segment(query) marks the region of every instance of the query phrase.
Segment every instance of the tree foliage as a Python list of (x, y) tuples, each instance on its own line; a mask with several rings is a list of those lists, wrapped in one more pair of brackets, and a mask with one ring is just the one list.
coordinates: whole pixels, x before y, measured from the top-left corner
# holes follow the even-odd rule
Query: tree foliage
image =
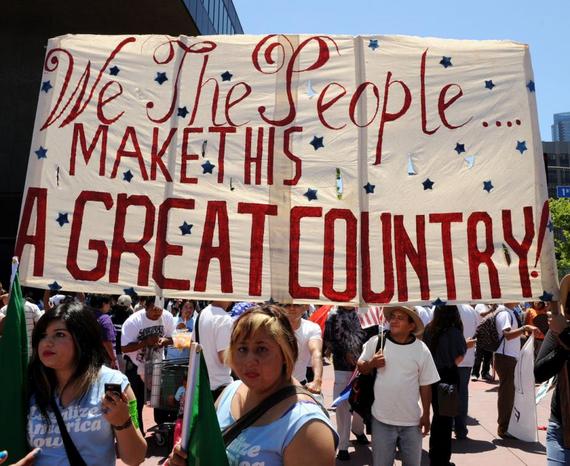
[(551, 219), (554, 226), (554, 230), (555, 252), (559, 275), (561, 277), (570, 273), (570, 199), (561, 198), (559, 199), (549, 199), (549, 206), (551, 215)]

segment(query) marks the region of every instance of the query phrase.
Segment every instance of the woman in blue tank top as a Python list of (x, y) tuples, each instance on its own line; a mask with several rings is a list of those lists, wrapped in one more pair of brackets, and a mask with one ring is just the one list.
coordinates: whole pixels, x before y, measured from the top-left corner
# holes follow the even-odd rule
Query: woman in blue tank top
[[(293, 384), (292, 373), (298, 353), (296, 338), (285, 313), (280, 307), (273, 305), (262, 305), (247, 311), (237, 320), (232, 332), (229, 349), (226, 354), (226, 361), (239, 378), (225, 389), (218, 400), (217, 413), (219, 424), (222, 429), (232, 424), (243, 415), (254, 408), (263, 400), (280, 389)], [(310, 396), (297, 394), (285, 399), (272, 407), (228, 445), (226, 449), (230, 466), (245, 466), (252, 465), (267, 466), (307, 464), (307, 458), (313, 466), (327, 466), (335, 464), (335, 453), (338, 437), (328, 417)], [(171, 466), (185, 465), (186, 454), (176, 445), (170, 462)]]
[[(98, 324), (91, 309), (77, 303), (65, 303), (43, 315), (34, 329), (32, 340), (33, 353), (28, 367), (30, 395), (27, 425), (27, 435), (30, 446), (41, 449), (34, 458), (34, 466), (75, 466), (83, 464), (87, 466), (111, 466), (116, 464), (116, 446), (124, 463), (136, 466), (144, 461), (147, 445), (139, 429), (134, 425), (128, 403), (137, 403), (126, 377), (120, 372), (104, 366), (106, 354), (102, 342)], [(65, 426), (71, 441), (66, 441), (59, 428), (60, 423)], [(136, 404), (132, 411), (136, 419)]]

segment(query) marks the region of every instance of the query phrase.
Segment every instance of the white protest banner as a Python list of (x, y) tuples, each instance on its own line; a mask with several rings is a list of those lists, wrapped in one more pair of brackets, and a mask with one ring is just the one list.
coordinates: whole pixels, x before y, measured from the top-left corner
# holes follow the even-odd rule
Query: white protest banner
[(534, 337), (532, 334), (526, 342), (520, 352), (515, 369), (514, 386), (515, 384), (515, 395), (513, 409), (509, 423), (508, 432), (515, 437), (526, 442), (538, 442), (537, 425), (537, 417), (535, 391), (534, 366)]
[(192, 296), (199, 299), (260, 300), (370, 304), (532, 300), (558, 293), (543, 160), (536, 115), (535, 91), (528, 47), (514, 42), (445, 40), (394, 36), (222, 36), (200, 37), (68, 35), (49, 40), (38, 105), (16, 249), (21, 259), (21, 278), (24, 285), (96, 292)]

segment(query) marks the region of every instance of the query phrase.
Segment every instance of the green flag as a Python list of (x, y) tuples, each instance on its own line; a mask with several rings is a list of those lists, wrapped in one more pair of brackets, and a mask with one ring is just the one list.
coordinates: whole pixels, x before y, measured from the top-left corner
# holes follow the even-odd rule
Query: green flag
[(190, 400), (191, 410), (187, 419), (189, 435), (188, 446), (188, 458), (187, 465), (192, 466), (228, 466), (228, 461), (224, 443), (222, 437), (209, 384), (208, 374), (202, 351), (196, 354), (195, 381), (192, 399)]
[(26, 324), (24, 309), (24, 302), (17, 272), (12, 287), (5, 319), (4, 332), (0, 340), (0, 372), (2, 380), (0, 384), (0, 451), (8, 449), (10, 461), (16, 461), (22, 458), (28, 451), (26, 439), (26, 418), (27, 414), (26, 397), (26, 388), (28, 354)]

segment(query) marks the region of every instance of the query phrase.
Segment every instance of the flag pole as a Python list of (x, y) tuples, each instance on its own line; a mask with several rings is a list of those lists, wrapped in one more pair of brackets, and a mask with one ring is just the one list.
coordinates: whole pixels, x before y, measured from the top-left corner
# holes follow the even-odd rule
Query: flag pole
[(384, 332), (385, 326), (384, 328), (385, 320), (385, 316), (383, 310), (383, 306), (381, 309), (382, 315), (382, 319), (380, 325), (381, 329), (380, 332), (380, 336), (381, 348), (384, 348)]
[(190, 349), (189, 362), (186, 388), (181, 437), (181, 446), (183, 450), (187, 451), (189, 439), (189, 422), (187, 422), (191, 415), (193, 402), (196, 390), (196, 382), (200, 367), (200, 357), (201, 347), (198, 343), (192, 342)]

